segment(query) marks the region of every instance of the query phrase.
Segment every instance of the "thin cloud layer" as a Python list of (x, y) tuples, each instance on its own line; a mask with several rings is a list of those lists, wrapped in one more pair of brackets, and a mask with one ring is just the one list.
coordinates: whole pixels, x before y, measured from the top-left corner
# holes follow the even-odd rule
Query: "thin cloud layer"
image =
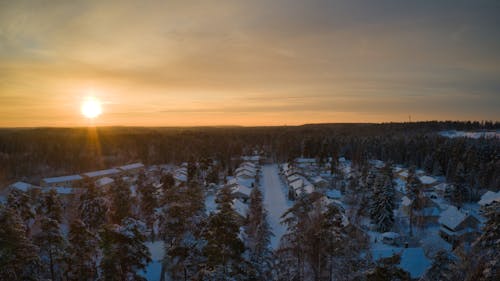
[(500, 92), (500, 4), (495, 1), (310, 1), (282, 0), (278, 1), (184, 1), (100, 1), (0, 1), (0, 126), (63, 126), (86, 125), (78, 110), (82, 99), (91, 92), (104, 102), (104, 114), (96, 121), (102, 125), (265, 125), (298, 124), (313, 122), (363, 122), (404, 121), (411, 115), (413, 120), (436, 119), (499, 120)]

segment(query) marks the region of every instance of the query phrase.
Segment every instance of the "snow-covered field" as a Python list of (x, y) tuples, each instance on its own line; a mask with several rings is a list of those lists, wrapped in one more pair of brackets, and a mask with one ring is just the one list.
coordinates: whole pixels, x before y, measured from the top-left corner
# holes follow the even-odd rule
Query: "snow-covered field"
[(155, 242), (147, 242), (145, 243), (149, 250), (151, 254), (151, 256), (152, 262), (147, 265), (146, 272), (142, 275), (149, 281), (156, 281), (160, 280), (161, 268), (161, 262), (164, 255), (164, 251), (163, 242), (161, 241), (157, 241)]
[(281, 216), (286, 210), (292, 206), (292, 204), (287, 198), (287, 190), (286, 188), (280, 179), (278, 173), (278, 167), (275, 165), (264, 165), (262, 168), (262, 192), (264, 196), (264, 205), (268, 212), (268, 217), (274, 236), (271, 240), (271, 245), (273, 249), (278, 248), (281, 237), (286, 233), (286, 226), (280, 224)]

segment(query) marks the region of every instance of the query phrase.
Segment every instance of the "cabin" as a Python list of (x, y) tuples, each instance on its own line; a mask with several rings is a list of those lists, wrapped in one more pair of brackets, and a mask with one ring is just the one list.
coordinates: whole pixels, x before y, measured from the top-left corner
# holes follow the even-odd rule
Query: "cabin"
[(245, 170), (240, 170), (236, 172), (236, 177), (246, 179), (252, 179), (256, 177), (256, 174), (248, 170), (244, 169)]
[(79, 175), (70, 175), (66, 176), (46, 178), (45, 178), (41, 180), (41, 186), (44, 187), (73, 187), (75, 186), (83, 180), (83, 177)]
[(37, 186), (27, 183), (19, 181), (8, 186), (8, 189), (11, 190), (15, 189), (20, 191), (27, 192), (32, 189), (39, 189), (42, 187)]
[(328, 181), (319, 176), (318, 176), (311, 179), (312, 182), (316, 188), (327, 188), (329, 185)]
[(235, 185), (232, 185), (232, 193), (235, 198), (239, 199), (244, 202), (247, 202), (250, 197), (250, 196), (252, 189), (243, 185), (239, 184)]
[(440, 226), (441, 225), (439, 233), (442, 238), (452, 244), (454, 244), (462, 241), (471, 242), (476, 238), (479, 233), (480, 221), (474, 216), (470, 214), (463, 212), (459, 210), (454, 206), (449, 206), (448, 209), (443, 212), (442, 213), (439, 219)]

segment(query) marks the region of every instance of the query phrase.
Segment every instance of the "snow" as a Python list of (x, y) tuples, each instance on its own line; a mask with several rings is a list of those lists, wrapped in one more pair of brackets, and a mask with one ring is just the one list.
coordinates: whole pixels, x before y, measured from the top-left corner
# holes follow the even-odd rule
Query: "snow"
[(338, 190), (332, 189), (334, 190), (330, 190), (326, 191), (326, 196), (329, 198), (334, 199), (338, 199), (342, 197), (341, 192)]
[(12, 188), (17, 189), (21, 191), (27, 192), (32, 186), (31, 184), (23, 182), (16, 182), (9, 186)]
[(62, 187), (56, 187), (52, 188), (42, 188), (42, 192), (48, 192), (55, 189), (56, 193), (66, 195), (71, 194), (77, 191), (81, 191), (83, 189), (78, 188)]
[(240, 216), (245, 217), (247, 216), (248, 210), (248, 205), (244, 203), (237, 199), (233, 199), (233, 208)]
[(144, 165), (141, 163), (134, 163), (130, 164), (119, 167), (119, 169), (123, 171), (127, 171), (137, 169), (144, 168)]
[(441, 215), (438, 222), (443, 225), (451, 229), (455, 229), (459, 224), (465, 220), (467, 216), (456, 208), (455, 206), (449, 206)]
[(491, 204), (493, 202), (500, 202), (500, 191), (498, 192), (487, 191), (486, 193), (482, 195), (480, 201), (477, 203), (481, 206), (483, 206)]
[(419, 181), (420, 180), (422, 184), (429, 185), (431, 185), (437, 182), (438, 181), (434, 178), (426, 175), (419, 177)]
[(397, 233), (393, 232), (386, 232), (381, 234), (382, 238), (395, 239), (399, 238), (401, 236)]
[(111, 178), (107, 177), (102, 177), (104, 178), (101, 178), (95, 182), (96, 186), (101, 187), (107, 185), (108, 185), (114, 182), (115, 181)]
[(412, 202), (413, 201), (406, 196), (403, 196), (405, 197), (402, 197), (402, 206), (409, 207), (411, 204)]
[(426, 257), (422, 248), (408, 248), (403, 251), (401, 256), (401, 260), (399, 266), (402, 269), (409, 272), (412, 279), (419, 278), (431, 264), (431, 261)]
[(482, 137), (487, 138), (500, 138), (500, 131), (495, 131), (475, 132), (459, 131), (453, 130), (449, 130), (451, 131), (443, 131), (439, 132), (440, 135), (446, 137), (450, 138), (465, 137), (469, 138), (478, 139)]
[(268, 219), (273, 231), (274, 235), (271, 239), (271, 246), (273, 249), (277, 249), (281, 238), (286, 232), (286, 227), (280, 223), (282, 214), (292, 206), (291, 202), (287, 200), (287, 189), (281, 181), (278, 175), (278, 169), (276, 165), (264, 165), (262, 170), (263, 172), (262, 186), (262, 190), (264, 197), (264, 203), (269, 215)]
[(44, 182), (48, 184), (51, 184), (60, 183), (72, 181), (80, 180), (84, 179), (79, 175), (70, 175), (66, 176), (56, 177), (47, 178), (43, 179)]
[(252, 189), (242, 185), (240, 185), (239, 184), (235, 187), (233, 187), (233, 194), (238, 197), (238, 196), (247, 197), (247, 198), (250, 197), (250, 196)]
[(147, 265), (145, 272), (141, 272), (140, 274), (145, 277), (149, 281), (155, 281), (160, 280), (161, 270), (161, 265), (164, 254), (164, 246), (162, 241), (157, 241), (155, 242), (146, 242), (145, 244), (148, 248), (151, 254), (152, 262)]
[(112, 169), (101, 170), (97, 171), (89, 172), (82, 174), (83, 176), (91, 178), (105, 176), (109, 176), (118, 174), (121, 172), (117, 169), (114, 168)]

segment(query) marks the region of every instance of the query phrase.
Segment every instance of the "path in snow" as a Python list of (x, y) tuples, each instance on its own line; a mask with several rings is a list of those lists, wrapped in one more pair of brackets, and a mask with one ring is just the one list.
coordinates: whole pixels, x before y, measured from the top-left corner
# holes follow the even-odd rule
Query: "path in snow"
[(281, 237), (286, 233), (286, 227), (280, 224), (281, 216), (292, 204), (287, 198), (287, 190), (286, 188), (280, 179), (278, 173), (278, 169), (276, 165), (264, 165), (262, 168), (262, 183), (261, 187), (264, 198), (264, 205), (268, 212), (268, 219), (273, 231), (274, 235), (271, 240), (271, 245), (273, 249), (278, 248)]

